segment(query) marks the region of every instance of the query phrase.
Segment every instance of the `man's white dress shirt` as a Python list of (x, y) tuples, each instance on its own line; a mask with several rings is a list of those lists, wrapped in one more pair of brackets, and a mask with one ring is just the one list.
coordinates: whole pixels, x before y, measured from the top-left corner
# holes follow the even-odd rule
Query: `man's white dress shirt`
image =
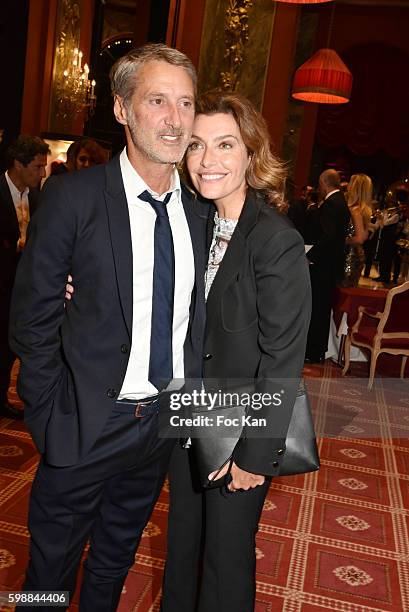
[(120, 165), (128, 206), (132, 241), (133, 263), (133, 303), (132, 342), (129, 360), (125, 378), (118, 399), (139, 399), (154, 395), (158, 392), (148, 379), (150, 348), (154, 254), (154, 232), (156, 213), (150, 204), (137, 198), (146, 189), (155, 198), (162, 201), (168, 192), (172, 192), (167, 208), (173, 238), (175, 261), (175, 280), (172, 347), (173, 359), (173, 377), (179, 379), (184, 379), (184, 355), (183, 350), (189, 319), (189, 311), (192, 291), (194, 286), (194, 259), (190, 233), (182, 202), (180, 180), (176, 169), (174, 170), (170, 190), (163, 194), (156, 194), (150, 189), (132, 166), (124, 149), (120, 156)]
[(8, 173), (6, 170), (5, 176), (13, 201), (17, 216), (20, 233), (20, 238), (16, 246), (17, 250), (22, 250), (25, 244), (27, 227), (30, 220), (29, 204), (28, 199), (29, 189), (27, 186), (21, 193), (10, 178)]

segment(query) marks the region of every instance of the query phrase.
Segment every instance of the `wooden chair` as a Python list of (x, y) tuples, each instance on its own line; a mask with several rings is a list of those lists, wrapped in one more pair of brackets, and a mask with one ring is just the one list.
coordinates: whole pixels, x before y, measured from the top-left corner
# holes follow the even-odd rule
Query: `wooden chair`
[(380, 313), (359, 305), (358, 312), (358, 319), (348, 333), (345, 344), (345, 363), (342, 375), (346, 374), (350, 365), (350, 350), (351, 344), (368, 349), (371, 353), (368, 389), (372, 388), (377, 359), (382, 352), (395, 355), (402, 355), (400, 377), (403, 378), (407, 359), (409, 355), (409, 280), (404, 283), (390, 290), (387, 295), (384, 310)]

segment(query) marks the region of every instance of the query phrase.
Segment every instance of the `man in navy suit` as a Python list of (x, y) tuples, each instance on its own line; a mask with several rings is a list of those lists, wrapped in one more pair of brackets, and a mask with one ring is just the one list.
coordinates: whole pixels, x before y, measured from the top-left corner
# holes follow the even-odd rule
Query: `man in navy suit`
[(0, 176), (0, 416), (19, 419), (23, 418), (23, 412), (8, 403), (7, 394), (10, 382), (10, 376), (15, 357), (9, 346), (8, 339), (9, 313), (11, 295), (18, 261), (25, 245), (27, 226), (37, 207), (38, 201), (38, 189), (41, 179), (45, 177), (45, 169), (49, 147), (42, 139), (22, 134), (7, 150), (8, 170)]
[[(115, 611), (129, 567), (133, 565), (136, 548), (161, 488), (174, 441), (158, 435), (159, 413), (167, 408), (167, 392), (156, 378), (195, 378), (200, 377), (205, 308), (203, 282), (205, 262), (205, 228), (207, 214), (180, 183), (175, 165), (183, 156), (190, 139), (193, 122), (196, 77), (194, 67), (185, 55), (164, 45), (149, 45), (129, 52), (117, 62), (110, 73), (116, 120), (125, 127), (126, 149), (106, 165), (49, 179), (42, 193), (41, 206), (31, 226), (29, 240), (18, 272), (13, 297), (11, 331), (12, 347), (22, 360), (18, 388), (25, 405), (25, 421), (42, 456), (32, 490), (29, 517), (31, 539), (30, 558), (24, 590), (74, 590), (77, 570), (86, 541), (90, 539), (80, 599), (81, 611)], [(73, 298), (64, 308), (64, 286), (70, 272), (76, 285)], [(171, 290), (172, 308), (163, 308)], [(162, 233), (159, 243), (156, 239), (158, 227)], [(167, 252), (159, 252), (166, 242)]]

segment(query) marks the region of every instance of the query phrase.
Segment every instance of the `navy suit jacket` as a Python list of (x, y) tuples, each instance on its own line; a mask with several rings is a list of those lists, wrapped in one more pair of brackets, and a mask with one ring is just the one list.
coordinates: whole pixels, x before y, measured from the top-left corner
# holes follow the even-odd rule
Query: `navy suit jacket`
[[(132, 293), (132, 249), (129, 216), (118, 156), (105, 165), (49, 179), (41, 193), (41, 205), (30, 226), (29, 238), (17, 273), (12, 303), (10, 337), (11, 346), (22, 362), (17, 389), (25, 405), (25, 419), (39, 452), (46, 453), (47, 461), (58, 466), (75, 464), (89, 451), (101, 433), (121, 389), (127, 367), (132, 342), (139, 342), (132, 335), (133, 298)], [(207, 206), (197, 201), (184, 188), (182, 198), (193, 246), (195, 265), (195, 285), (192, 296), (189, 325), (184, 348), (185, 377), (200, 377), (202, 364), (202, 346), (205, 317), (203, 280), (205, 264), (205, 233)], [(64, 289), (68, 273), (75, 278), (75, 297), (64, 306)]]

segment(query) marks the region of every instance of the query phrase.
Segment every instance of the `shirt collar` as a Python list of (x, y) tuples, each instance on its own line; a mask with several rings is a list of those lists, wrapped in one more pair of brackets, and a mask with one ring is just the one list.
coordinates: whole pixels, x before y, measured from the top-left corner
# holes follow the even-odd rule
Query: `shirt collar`
[(336, 188), (338, 189), (335, 189), (331, 191), (325, 196), (324, 201), (328, 199), (329, 197), (335, 193), (340, 191), (340, 189)]
[(166, 193), (176, 194), (178, 198), (180, 198), (181, 188), (180, 178), (175, 166), (172, 174), (171, 181), (171, 187), (164, 194), (157, 194), (149, 187), (134, 168), (129, 160), (125, 147), (120, 155), (120, 166), (126, 194), (128, 202), (134, 202), (141, 193), (146, 190), (154, 197), (161, 200), (165, 197)]
[(9, 176), (8, 171), (6, 171), (5, 174), (6, 180), (8, 185), (14, 202), (18, 202), (25, 197), (27, 197), (29, 192), (29, 188), (27, 187), (21, 192), (15, 185)]

